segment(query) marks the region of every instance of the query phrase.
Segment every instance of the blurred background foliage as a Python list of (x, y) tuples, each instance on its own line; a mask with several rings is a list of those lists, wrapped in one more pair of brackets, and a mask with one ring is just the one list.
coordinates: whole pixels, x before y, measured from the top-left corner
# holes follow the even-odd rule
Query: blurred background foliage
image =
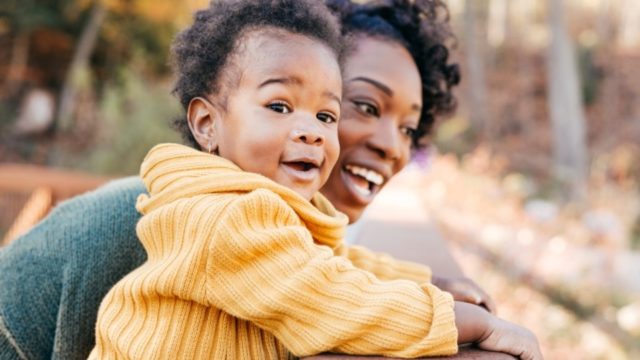
[(171, 81), (168, 55), (171, 42), (176, 32), (189, 22), (194, 9), (206, 5), (204, 1), (173, 2), (112, 0), (99, 2), (88, 0), (58, 1), (23, 1), (7, 0), (0, 3), (0, 48), (7, 50), (0, 52), (0, 117), (1, 136), (0, 155), (6, 161), (27, 162), (74, 168), (99, 174), (131, 174), (136, 172), (142, 157), (149, 147), (160, 141), (180, 141), (169, 125), (181, 110), (171, 96)]
[[(535, 329), (549, 359), (631, 359), (640, 357), (640, 66), (640, 0), (447, 0), (456, 39), (452, 56), (461, 65), (463, 80), (456, 93), (460, 103), (456, 114), (440, 122), (433, 135), (433, 148), (418, 190), (438, 223), (456, 245), (453, 249), (468, 273), (479, 274), (476, 279), (497, 298), (503, 316)], [(190, 22), (193, 11), (207, 4), (206, 0), (167, 1), (137, 0), (1, 0), (0, 5), (0, 162), (30, 163), (113, 176), (135, 174), (146, 151), (160, 141), (181, 141), (169, 124), (182, 113), (178, 102), (171, 96), (172, 80), (168, 57), (172, 36)]]

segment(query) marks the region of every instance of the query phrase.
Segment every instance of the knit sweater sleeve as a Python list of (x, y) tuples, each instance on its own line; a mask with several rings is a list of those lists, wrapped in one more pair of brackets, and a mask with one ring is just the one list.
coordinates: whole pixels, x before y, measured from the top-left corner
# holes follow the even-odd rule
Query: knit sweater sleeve
[(420, 284), (427, 282), (431, 282), (432, 274), (431, 270), (428, 266), (408, 261), (398, 260), (387, 254), (375, 252), (360, 246), (343, 246), (336, 251), (338, 255), (343, 256), (349, 259), (355, 267), (371, 272), (377, 277), (382, 280), (387, 280), (404, 279), (413, 281)]
[(420, 285), (406, 280), (383, 281), (371, 273), (354, 267), (348, 259), (335, 255), (329, 247), (317, 245), (294, 211), (278, 196), (266, 190), (257, 190), (240, 197), (228, 205), (217, 224), (208, 251), (206, 297), (211, 304), (234, 316), (251, 322), (275, 335), (294, 355), (301, 356), (330, 351), (351, 354), (409, 357), (452, 354), (457, 352), (457, 337), (451, 296), (429, 284)]

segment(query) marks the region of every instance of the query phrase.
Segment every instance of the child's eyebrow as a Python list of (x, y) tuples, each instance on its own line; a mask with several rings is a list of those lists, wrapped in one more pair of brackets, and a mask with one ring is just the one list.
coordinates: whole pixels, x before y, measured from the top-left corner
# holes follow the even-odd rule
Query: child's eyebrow
[[(259, 89), (271, 84), (279, 84), (288, 85), (292, 84), (300, 86), (303, 84), (302, 80), (294, 76), (289, 77), (270, 78), (260, 83), (258, 87)], [(327, 97), (335, 101), (341, 106), (341, 98), (333, 92), (329, 91), (323, 92), (323, 96)]]
[(293, 77), (270, 78), (262, 82), (258, 87), (259, 88), (265, 87), (266, 86), (270, 84), (279, 84), (290, 85), (288, 84), (300, 85), (303, 83), (302, 82), (299, 78), (295, 77), (291, 76)]
[(329, 91), (326, 91), (322, 94), (325, 96), (337, 102), (340, 106), (342, 105), (341, 98), (335, 94)]

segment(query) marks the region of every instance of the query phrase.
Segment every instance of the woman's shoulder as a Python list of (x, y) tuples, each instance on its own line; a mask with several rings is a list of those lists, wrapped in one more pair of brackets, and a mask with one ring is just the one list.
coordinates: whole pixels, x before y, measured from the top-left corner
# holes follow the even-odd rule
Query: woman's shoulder
[[(117, 280), (138, 266), (146, 259), (146, 255), (136, 236), (135, 227), (140, 217), (134, 208), (136, 197), (145, 190), (140, 178), (131, 177), (110, 182), (95, 190), (78, 196), (63, 202), (35, 227), (0, 251), (0, 306), (0, 310), (6, 322), (14, 329), (13, 334), (21, 347), (34, 353), (34, 357), (49, 357), (53, 348), (53, 338), (63, 334), (74, 334), (73, 342), (61, 338), (62, 350), (85, 348), (93, 343), (92, 328), (100, 299)], [(34, 311), (38, 313), (37, 322), (28, 324), (24, 320)], [(38, 328), (41, 336), (35, 336), (29, 329)], [(83, 315), (78, 321), (78, 313)]]
[(89, 227), (94, 228), (102, 226), (111, 227), (112, 223), (124, 226), (135, 225), (139, 217), (135, 209), (135, 202), (138, 195), (145, 192), (144, 183), (137, 177), (129, 177), (112, 181), (94, 190), (75, 197), (60, 203), (36, 228), (45, 224), (51, 223), (56, 226), (77, 228), (82, 227)]
[(136, 197), (145, 191), (144, 185), (138, 177), (128, 177), (110, 182), (97, 189), (64, 201), (57, 206), (39, 223), (27, 233), (14, 241), (13, 246), (43, 247), (52, 248), (73, 246), (77, 247), (86, 242), (83, 240), (98, 242), (100, 238), (104, 243), (109, 239), (124, 239), (127, 243), (129, 238), (135, 237), (135, 225), (140, 217), (135, 208)]

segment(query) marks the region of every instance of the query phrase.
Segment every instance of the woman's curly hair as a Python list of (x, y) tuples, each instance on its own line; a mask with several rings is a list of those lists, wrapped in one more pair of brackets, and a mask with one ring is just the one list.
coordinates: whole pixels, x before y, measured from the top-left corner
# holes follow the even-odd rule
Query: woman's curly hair
[[(314, 0), (212, 0), (208, 8), (195, 12), (194, 23), (175, 38), (172, 48), (172, 58), (177, 79), (173, 92), (179, 99), (184, 109), (188, 109), (189, 102), (195, 97), (214, 94), (223, 100), (232, 84), (225, 84), (225, 75), (232, 70), (229, 66), (232, 60), (232, 55), (237, 51), (239, 39), (248, 31), (263, 28), (275, 28), (302, 35), (318, 40), (333, 50), (339, 60), (342, 53), (342, 39), (337, 21), (322, 2)], [(195, 147), (199, 147), (189, 129), (185, 117), (175, 120), (174, 125), (187, 141)]]
[(423, 106), (419, 126), (413, 138), (413, 146), (418, 148), (424, 145), (422, 140), (430, 132), (436, 117), (453, 111), (456, 106), (456, 100), (452, 93), (452, 88), (460, 82), (460, 71), (458, 65), (449, 63), (448, 44), (454, 40), (449, 24), (448, 7), (440, 0), (375, 0), (362, 4), (355, 3), (350, 0), (326, 0), (326, 4), (339, 19), (342, 27), (342, 34), (349, 39), (348, 46), (352, 48), (357, 47), (358, 35), (376, 37), (397, 42), (404, 46), (411, 54), (421, 75)]

